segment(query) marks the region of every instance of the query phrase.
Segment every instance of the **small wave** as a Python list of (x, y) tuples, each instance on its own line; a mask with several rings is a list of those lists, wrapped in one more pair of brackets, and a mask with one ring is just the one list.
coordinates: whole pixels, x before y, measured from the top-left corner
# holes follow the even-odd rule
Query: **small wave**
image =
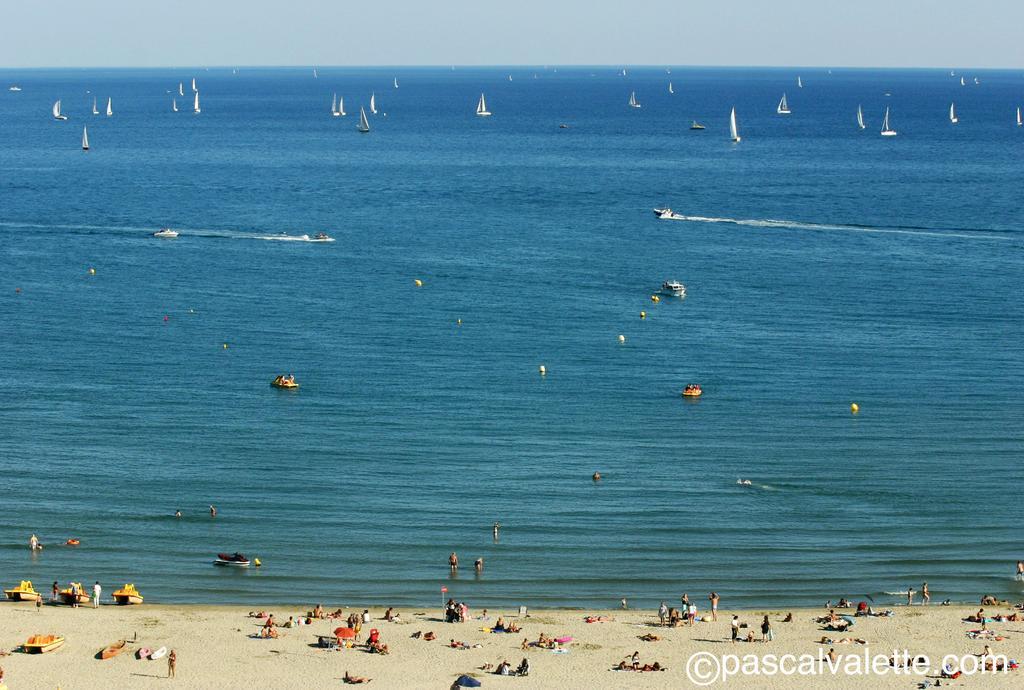
[(946, 230), (914, 226), (874, 226), (836, 223), (826, 224), (775, 219), (741, 219), (722, 217), (708, 217), (693, 215), (675, 214), (671, 220), (705, 223), (718, 223), (762, 228), (797, 229), (817, 231), (843, 231), (898, 234), (992, 240), (1012, 240), (1012, 237), (995, 234), (1001, 231), (989, 229), (977, 229)]

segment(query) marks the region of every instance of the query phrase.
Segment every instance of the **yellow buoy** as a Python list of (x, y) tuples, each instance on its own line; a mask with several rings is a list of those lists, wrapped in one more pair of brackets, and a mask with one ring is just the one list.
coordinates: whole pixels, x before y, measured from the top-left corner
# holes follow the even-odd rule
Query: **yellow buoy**
[(460, 317), (456, 322), (458, 326), (460, 326), (462, 325), (462, 321)]
[(660, 296), (656, 295), (651, 295), (651, 301), (654, 303), (659, 303), (660, 301)]
[(546, 375), (546, 368), (544, 365), (540, 365), (538, 370), (541, 375)]
[(228, 345), (227, 343), (223, 343), (223, 349), (228, 349)]
[(853, 403), (850, 405), (850, 409), (853, 414), (857, 414), (859, 411), (859, 406), (857, 403)]
[(259, 558), (255, 558), (252, 564), (256, 567), (261, 567), (262, 564)]
[(95, 268), (90, 267), (87, 272), (91, 275), (95, 275), (96, 273), (96, 272)]
[(423, 283), (422, 280), (418, 279), (415, 279), (415, 286), (418, 287), (422, 287)]
[(618, 342), (620, 343), (624, 343), (626, 342), (626, 338), (625, 336), (620, 334), (619, 336), (618, 334)]
[(645, 311), (641, 311), (640, 313), (640, 317), (641, 319), (645, 319), (646, 317), (646, 313)]

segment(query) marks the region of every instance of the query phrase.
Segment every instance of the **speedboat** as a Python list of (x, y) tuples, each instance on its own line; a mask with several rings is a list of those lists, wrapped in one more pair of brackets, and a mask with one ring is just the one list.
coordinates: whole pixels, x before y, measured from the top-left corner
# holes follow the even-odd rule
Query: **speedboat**
[(299, 388), (299, 384), (295, 382), (294, 377), (290, 376), (278, 375), (271, 383), (272, 386), (277, 388), (293, 390)]
[(143, 598), (133, 584), (125, 584), (122, 588), (112, 593), (112, 595), (116, 603), (120, 605), (139, 604), (143, 604)]
[(682, 393), (682, 397), (687, 397), (694, 398), (702, 396), (702, 390), (700, 386), (696, 384), (688, 384), (684, 389)]
[(64, 644), (65, 638), (57, 635), (33, 635), (22, 645), (23, 649), (26, 653), (44, 653), (52, 651), (58, 648)]
[(33, 586), (31, 581), (21, 581), (19, 585), (11, 589), (3, 590), (8, 599), (12, 601), (37, 601), (41, 599), (42, 595), (34, 590)]
[(153, 237), (160, 238), (173, 239), (178, 237), (179, 233), (169, 228), (164, 228), (154, 233), (153, 232)]
[(317, 232), (312, 239), (307, 240), (313, 242), (334, 242), (335, 240), (327, 234), (323, 232)]
[(685, 285), (674, 280), (662, 282), (661, 290), (662, 292), (668, 294), (679, 297), (685, 297), (686, 293)]
[(738, 478), (736, 483), (739, 485), (748, 486), (752, 486), (752, 481), (748, 479), (744, 479)]
[(232, 554), (219, 553), (213, 563), (215, 565), (222, 566), (248, 568), (251, 565), (249, 559), (242, 554), (236, 552)]
[(656, 208), (652, 210), (659, 219), (676, 220), (680, 220), (684, 217), (674, 212), (671, 208), (666, 207), (664, 208)]
[(689, 129), (692, 130), (706, 130), (705, 126), (701, 124), (694, 120), (691, 125)]

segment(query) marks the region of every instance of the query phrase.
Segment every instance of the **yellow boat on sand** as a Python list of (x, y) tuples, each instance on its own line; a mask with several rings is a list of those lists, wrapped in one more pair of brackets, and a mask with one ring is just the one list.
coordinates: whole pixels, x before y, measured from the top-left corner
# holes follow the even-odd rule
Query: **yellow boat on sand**
[[(90, 596), (81, 583), (72, 583), (67, 588), (59, 590), (59, 596), (62, 602), (66, 604), (71, 605), (76, 603), (81, 604), (88, 604), (90, 600)], [(75, 588), (76, 594), (72, 593), (72, 584)]]
[(56, 635), (33, 635), (23, 644), (23, 648), (26, 653), (44, 653), (52, 651), (63, 645), (65, 641), (64, 637)]
[(11, 589), (3, 590), (8, 599), (14, 601), (37, 601), (42, 599), (42, 595), (34, 590), (31, 581), (21, 581), (17, 587)]
[(143, 603), (143, 598), (133, 584), (125, 584), (122, 588), (112, 593), (112, 595), (116, 603), (120, 605), (134, 605)]

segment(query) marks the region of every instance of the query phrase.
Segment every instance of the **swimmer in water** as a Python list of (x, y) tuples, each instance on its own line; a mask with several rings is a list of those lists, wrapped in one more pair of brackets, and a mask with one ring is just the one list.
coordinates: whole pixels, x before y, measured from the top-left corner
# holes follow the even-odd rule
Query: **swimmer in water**
[(600, 473), (599, 472), (595, 472), (592, 476), (592, 480), (595, 482), (601, 481), (602, 477)]

